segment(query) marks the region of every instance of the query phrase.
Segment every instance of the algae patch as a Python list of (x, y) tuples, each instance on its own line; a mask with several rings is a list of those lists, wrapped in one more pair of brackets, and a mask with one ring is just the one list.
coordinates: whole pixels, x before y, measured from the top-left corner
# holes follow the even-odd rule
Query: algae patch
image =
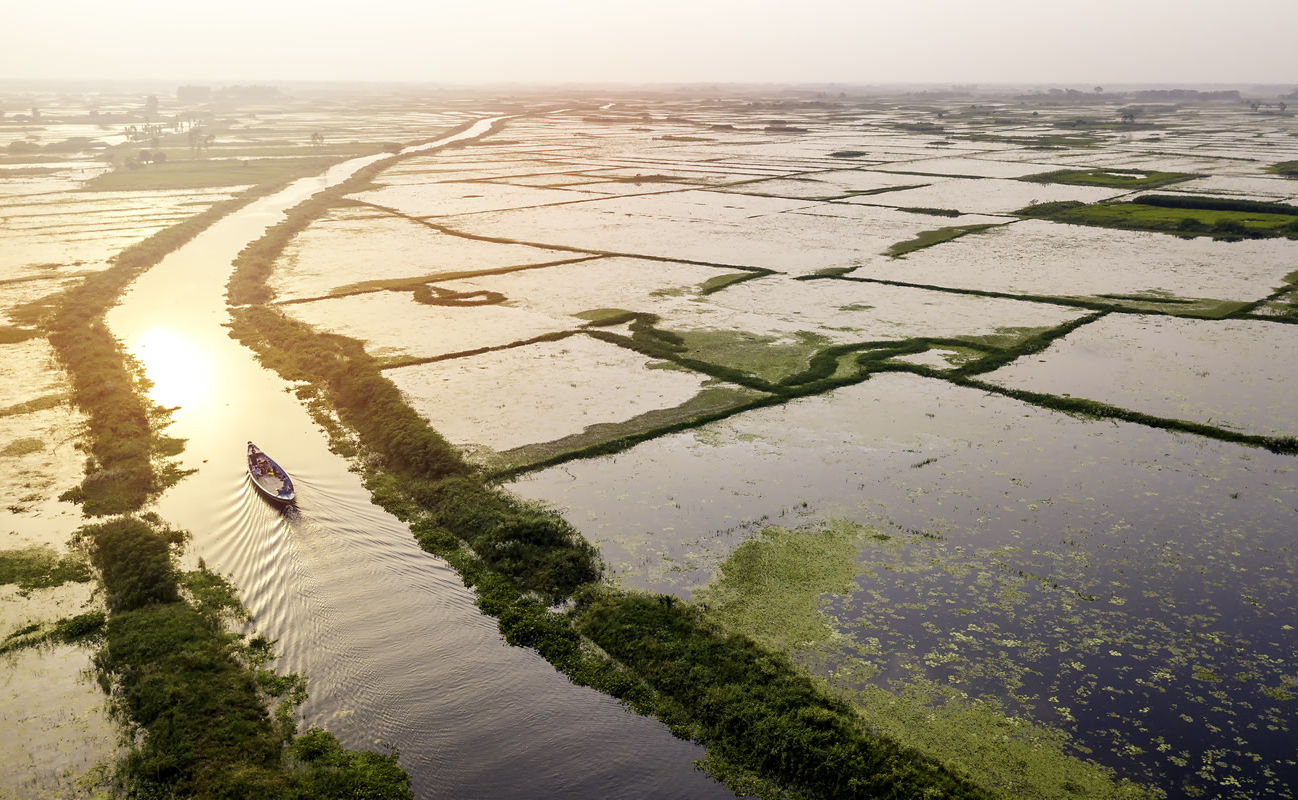
[(764, 646), (783, 651), (803, 650), (830, 643), (836, 635), (822, 607), (821, 598), (827, 593), (844, 594), (852, 590), (857, 571), (855, 557), (867, 530), (850, 524), (835, 524), (816, 529), (793, 531), (777, 527), (763, 528), (758, 537), (742, 544), (720, 567), (717, 580), (697, 594), (696, 601), (707, 608), (707, 615), (727, 628), (743, 632)]
[(922, 679), (893, 682), (888, 689), (870, 682), (880, 672), (871, 659), (836, 651), (851, 649), (840, 622), (830, 614), (831, 600), (859, 590), (858, 580), (869, 580), (860, 560), (865, 551), (898, 550), (903, 544), (884, 532), (855, 523), (836, 521), (805, 529), (764, 528), (757, 537), (744, 543), (722, 564), (714, 582), (695, 596), (708, 619), (724, 628), (747, 635), (763, 645), (792, 655), (853, 706), (872, 728), (924, 753), (1006, 798), (1157, 798), (1162, 793), (1115, 777), (1111, 770), (1080, 757), (1067, 732), (1009, 713), (994, 700), (973, 699), (959, 690)]

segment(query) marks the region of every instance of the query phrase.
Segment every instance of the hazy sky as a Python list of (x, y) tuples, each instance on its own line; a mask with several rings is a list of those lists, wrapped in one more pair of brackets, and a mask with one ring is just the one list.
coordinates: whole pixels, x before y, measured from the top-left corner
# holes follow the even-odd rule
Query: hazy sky
[(1298, 83), (1298, 0), (1094, 0), (1066, 3), (1043, 0), (743, 0), (455, 0), (229, 0), (183, 3), (152, 0), (7, 0), (0, 14), (0, 78), (215, 80), (401, 80), (458, 83), (502, 82), (651, 82), (1050, 83), (1095, 85), (1128, 83)]

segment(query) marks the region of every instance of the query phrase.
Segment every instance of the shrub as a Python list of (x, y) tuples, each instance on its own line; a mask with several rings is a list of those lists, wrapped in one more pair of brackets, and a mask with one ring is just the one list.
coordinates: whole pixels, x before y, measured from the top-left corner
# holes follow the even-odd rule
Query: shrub
[(1298, 206), (1276, 203), (1225, 198), (1203, 197), (1184, 195), (1144, 195), (1131, 200), (1132, 203), (1159, 207), (1197, 210), (1230, 211), (1298, 215)]

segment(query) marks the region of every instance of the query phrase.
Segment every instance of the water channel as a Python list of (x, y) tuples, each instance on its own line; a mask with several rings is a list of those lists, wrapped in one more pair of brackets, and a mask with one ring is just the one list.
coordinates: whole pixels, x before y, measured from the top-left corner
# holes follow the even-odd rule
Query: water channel
[[(604, 695), (571, 684), (533, 651), (507, 646), (446, 563), (418, 549), (405, 525), (370, 502), (368, 493), (344, 460), (329, 451), (326, 437), (291, 392), (292, 386), (257, 363), (250, 352), (227, 336), (225, 288), (234, 256), (299, 201), (343, 179), (383, 155), (350, 160), (317, 177), (302, 180), (219, 221), (140, 278), (108, 317), (110, 329), (145, 367), (153, 402), (176, 409), (167, 433), (187, 440), (179, 465), (195, 471), (158, 499), (156, 509), (170, 524), (188, 529), (193, 537), (186, 555), (233, 579), (260, 632), (278, 641), (279, 669), (309, 676), (311, 697), (302, 709), (305, 724), (328, 727), (350, 748), (396, 748), (420, 798), (733, 797), (692, 765), (705, 754), (699, 746), (674, 738), (657, 722), (632, 714)], [(297, 511), (284, 514), (265, 503), (246, 480), (243, 455), (246, 440), (254, 441), (292, 472), (298, 491)], [(484, 135), (493, 120), (482, 120), (465, 131), (422, 146), (429, 149)]]

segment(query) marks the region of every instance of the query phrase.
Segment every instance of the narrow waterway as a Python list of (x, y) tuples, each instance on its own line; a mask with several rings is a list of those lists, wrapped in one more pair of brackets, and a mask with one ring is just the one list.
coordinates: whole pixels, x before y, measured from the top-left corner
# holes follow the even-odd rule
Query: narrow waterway
[[(139, 279), (108, 317), (109, 328), (145, 366), (154, 402), (176, 409), (168, 433), (188, 440), (180, 465), (196, 471), (160, 497), (156, 509), (169, 522), (194, 534), (187, 555), (232, 578), (262, 633), (278, 641), (281, 669), (309, 676), (311, 697), (303, 709), (306, 725), (324, 725), (350, 747), (396, 747), (420, 798), (701, 798), (734, 796), (691, 766), (704, 750), (673, 737), (657, 722), (634, 715), (604, 695), (573, 685), (532, 651), (506, 645), (446, 563), (419, 550), (404, 524), (370, 503), (368, 494), (291, 392), (292, 386), (256, 363), (250, 352), (228, 337), (225, 289), (234, 256), (295, 204), (383, 155), (350, 160), (321, 176), (304, 179), (221, 220)], [(297, 510), (283, 514), (256, 495), (244, 472), (244, 447), (253, 440), (292, 473), (299, 492)], [(429, 149), (487, 132), (491, 119), (422, 147)]]

